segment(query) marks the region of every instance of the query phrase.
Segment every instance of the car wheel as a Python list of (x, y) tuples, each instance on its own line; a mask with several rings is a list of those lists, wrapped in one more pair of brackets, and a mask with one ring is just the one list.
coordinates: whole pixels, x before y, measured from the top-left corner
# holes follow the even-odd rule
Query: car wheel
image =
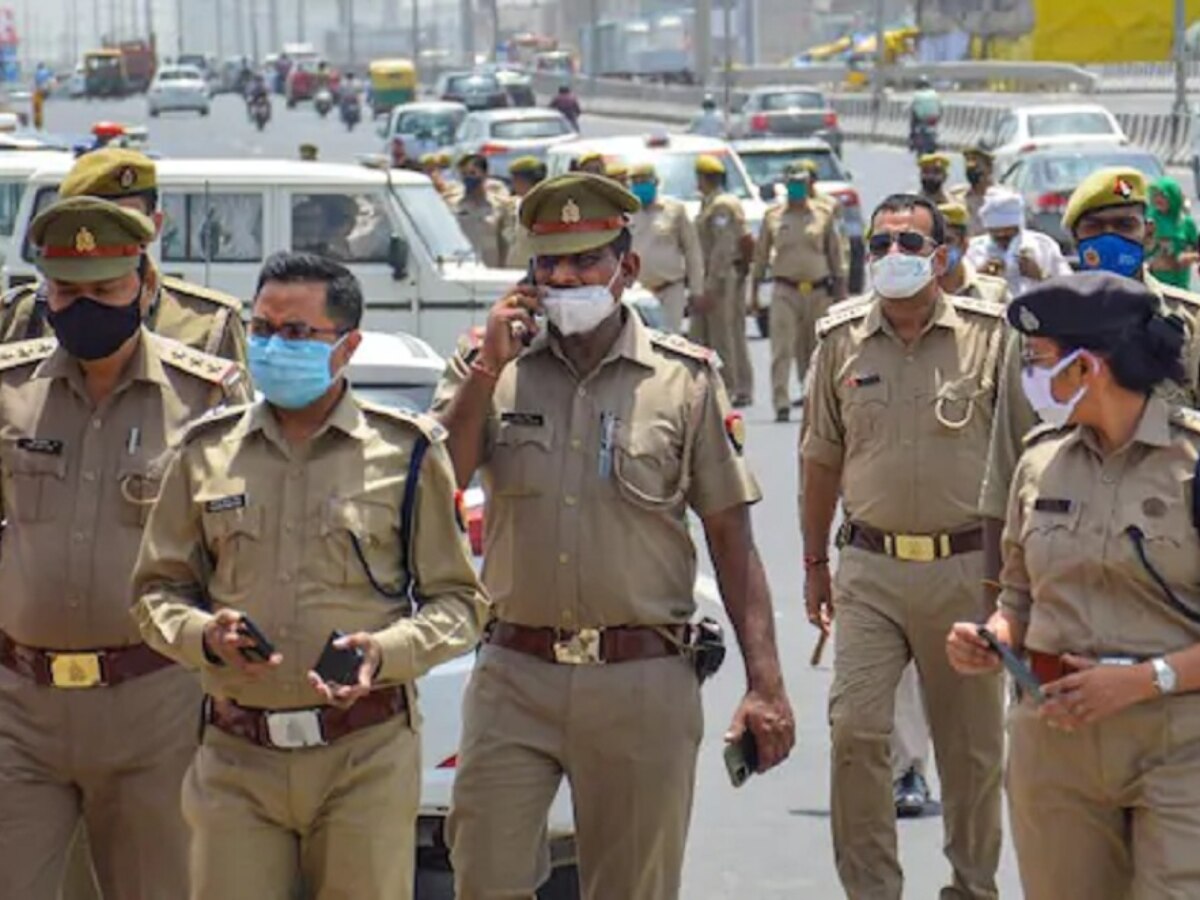
[(550, 878), (537, 893), (537, 900), (579, 900), (580, 896), (579, 878), (577, 865), (572, 864), (554, 867)]
[(769, 316), (769, 309), (767, 310), (761, 310), (755, 313), (756, 324), (761, 338), (768, 339), (770, 335)]

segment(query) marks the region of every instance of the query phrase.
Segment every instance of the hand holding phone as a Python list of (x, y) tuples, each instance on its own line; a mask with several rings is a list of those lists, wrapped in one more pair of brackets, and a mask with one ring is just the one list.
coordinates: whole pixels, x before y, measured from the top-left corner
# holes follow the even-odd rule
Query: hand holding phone
[(1036, 704), (1040, 705), (1045, 700), (1040, 681), (1024, 661), (1016, 656), (1010, 648), (1004, 644), (987, 627), (980, 625), (977, 629), (978, 635), (987, 643), (989, 647), (1000, 659), (1005, 668), (1024, 693), (1032, 698)]
[(740, 787), (758, 770), (758, 752), (757, 743), (753, 732), (747, 727), (739, 740), (727, 744), (724, 751), (724, 761), (731, 783), (735, 788)]
[(335, 630), (330, 635), (313, 670), (326, 684), (353, 685), (358, 684), (359, 670), (364, 658), (363, 651), (357, 647), (337, 648), (334, 642), (345, 636), (343, 632)]
[(252, 641), (250, 645), (239, 647), (240, 654), (248, 661), (258, 663), (264, 663), (269, 661), (275, 652), (275, 648), (273, 644), (248, 616), (242, 615), (237, 625), (237, 631), (239, 635)]

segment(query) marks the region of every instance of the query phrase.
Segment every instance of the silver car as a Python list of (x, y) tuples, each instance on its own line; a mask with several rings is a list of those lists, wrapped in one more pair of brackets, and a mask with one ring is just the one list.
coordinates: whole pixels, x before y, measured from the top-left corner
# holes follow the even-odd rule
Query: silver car
[(164, 66), (158, 70), (147, 92), (147, 104), (149, 117), (157, 117), (161, 112), (178, 111), (194, 111), (205, 117), (209, 115), (211, 102), (208, 84), (200, 70), (192, 66)]
[(408, 156), (416, 160), (423, 154), (452, 148), (458, 128), (467, 114), (467, 108), (461, 103), (442, 101), (405, 103), (394, 107), (387, 121), (380, 126), (378, 134), (384, 139), (383, 153), (389, 153), (392, 139), (399, 137), (403, 140)]
[(463, 121), (458, 131), (456, 153), (480, 153), (488, 159), (490, 176), (508, 180), (509, 164), (518, 157), (529, 155), (544, 160), (550, 147), (573, 139), (577, 136), (570, 123), (562, 114), (554, 110), (530, 108), (508, 108), (469, 113)]

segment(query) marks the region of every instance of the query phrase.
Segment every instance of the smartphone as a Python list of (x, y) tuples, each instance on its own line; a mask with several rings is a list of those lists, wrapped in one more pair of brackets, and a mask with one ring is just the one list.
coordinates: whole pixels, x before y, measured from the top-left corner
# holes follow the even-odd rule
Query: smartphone
[(751, 730), (747, 728), (744, 732), (742, 738), (735, 742), (727, 744), (724, 751), (724, 761), (732, 785), (736, 788), (741, 786), (758, 770), (758, 753), (756, 740)]
[(991, 650), (999, 656), (1004, 666), (1024, 693), (1032, 698), (1038, 704), (1043, 703), (1045, 698), (1041, 688), (1041, 683), (1025, 662), (1015, 655), (1009, 647), (1002, 643), (998, 639), (990, 630), (983, 626), (977, 626), (977, 633), (989, 646)]
[(343, 632), (335, 630), (330, 635), (313, 670), (328, 684), (353, 685), (358, 683), (358, 673), (364, 657), (362, 650), (356, 647), (343, 649), (334, 646), (334, 642), (344, 636)]
[(244, 658), (252, 662), (267, 662), (275, 652), (275, 648), (273, 644), (248, 616), (242, 615), (237, 626), (237, 632), (242, 636), (253, 640), (253, 645), (240, 647), (239, 651)]

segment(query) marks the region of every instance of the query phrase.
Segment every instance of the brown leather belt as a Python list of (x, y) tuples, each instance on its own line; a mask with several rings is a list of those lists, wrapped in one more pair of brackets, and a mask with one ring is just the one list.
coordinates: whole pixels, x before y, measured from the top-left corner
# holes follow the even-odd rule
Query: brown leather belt
[(686, 625), (646, 626), (622, 626), (603, 628), (588, 628), (570, 631), (544, 627), (533, 627), (498, 621), (492, 624), (485, 637), (486, 642), (553, 663), (571, 665), (590, 665), (627, 662), (682, 654), (687, 643), (688, 631)]
[(408, 711), (408, 697), (404, 686), (394, 686), (373, 691), (346, 709), (327, 706), (278, 711), (242, 706), (231, 700), (211, 697), (205, 699), (204, 721), (229, 734), (270, 749), (292, 750), (327, 745), (349, 734), (384, 722)]
[[(1027, 649), (1027, 654), (1030, 668), (1033, 673), (1043, 685), (1056, 681), (1081, 669), (1066, 662), (1063, 656), (1045, 653)], [(1129, 656), (1101, 656), (1097, 661), (1103, 665), (1134, 665), (1144, 661), (1141, 657)]]
[(959, 554), (981, 550), (983, 545), (982, 529), (977, 527), (957, 532), (921, 535), (888, 533), (857, 522), (849, 522), (844, 526), (845, 536), (843, 543), (857, 548), (907, 561), (929, 562)]
[(0, 664), (40, 686), (70, 689), (110, 687), (173, 665), (172, 661), (144, 644), (94, 650), (54, 651), (30, 647), (18, 643), (6, 634), (0, 631)]
[(806, 281), (786, 278), (774, 275), (773, 280), (788, 286), (798, 291), (802, 294), (807, 294), (819, 290), (827, 290), (831, 289), (833, 285), (833, 281), (832, 277), (828, 276), (822, 279), (814, 281)]

